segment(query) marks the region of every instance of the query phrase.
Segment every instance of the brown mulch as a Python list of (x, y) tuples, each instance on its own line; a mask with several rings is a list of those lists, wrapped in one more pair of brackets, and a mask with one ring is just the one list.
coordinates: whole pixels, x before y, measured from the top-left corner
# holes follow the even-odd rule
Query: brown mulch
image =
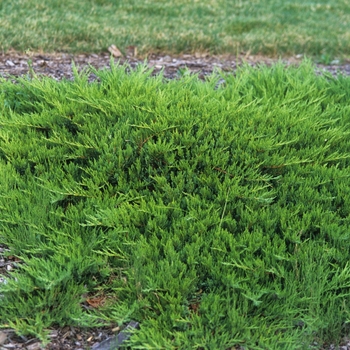
[[(92, 54), (80, 54), (76, 55), (60, 53), (56, 54), (37, 53), (31, 54), (24, 54), (16, 52), (0, 53), (0, 76), (9, 76), (7, 75), (20, 76), (27, 75), (29, 72), (28, 62), (32, 62), (31, 64), (36, 74), (48, 76), (58, 80), (64, 78), (73, 79), (72, 66), (72, 60), (80, 69), (89, 65), (98, 69), (105, 68), (110, 66), (110, 53)], [(205, 54), (200, 54), (192, 55), (184, 54), (175, 56), (150, 54), (147, 58), (148, 67), (153, 67), (155, 74), (164, 68), (164, 76), (171, 79), (177, 77), (180, 69), (187, 67), (192, 73), (198, 73), (199, 77), (203, 78), (211, 73), (216, 69), (220, 69), (224, 71), (233, 71), (244, 62), (254, 66), (262, 63), (268, 65), (275, 63), (279, 59), (269, 58), (264, 56), (243, 54), (238, 56), (228, 55), (220, 55), (212, 56)], [(334, 60), (330, 65), (317, 64), (317, 72), (320, 73), (326, 71), (334, 75), (340, 72), (346, 75), (350, 75), (350, 59), (341, 62)], [(127, 61), (133, 68), (145, 60), (134, 56), (132, 54), (114, 60), (123, 63)], [(287, 65), (299, 65), (303, 58), (299, 55), (294, 57), (289, 57), (281, 60)]]
[[(16, 335), (12, 329), (0, 329), (0, 350), (19, 349), (37, 350), (41, 349), (52, 350), (62, 350), (66, 349), (77, 350), (87, 349), (100, 350), (118, 349), (119, 345), (128, 338), (128, 334), (124, 331), (130, 328), (135, 330), (140, 326), (135, 322), (131, 322), (121, 327), (114, 326), (86, 329), (74, 327), (53, 328), (49, 332), (50, 343), (44, 347), (38, 339)], [(47, 76), (57, 80), (65, 79), (73, 79), (72, 66), (72, 60), (81, 69), (89, 65), (98, 69), (110, 67), (110, 53), (92, 54), (80, 54), (76, 55), (60, 53), (52, 54), (43, 53), (23, 54), (14, 51), (0, 54), (0, 77), (23, 76), (30, 74), (28, 64), (32, 64), (35, 74)], [(247, 54), (236, 56), (229, 55), (211, 56), (205, 54), (189, 55), (184, 54), (175, 56), (161, 55), (154, 54), (147, 57), (147, 63), (149, 67), (153, 67), (155, 74), (163, 70), (164, 77), (171, 79), (179, 76), (179, 70), (187, 67), (192, 73), (196, 73), (202, 79), (217, 69), (229, 72), (233, 71), (244, 62), (254, 66), (262, 63), (269, 66), (279, 60), (262, 56), (254, 56)], [(328, 65), (316, 64), (315, 74), (328, 72), (335, 76), (339, 73), (350, 76), (350, 59), (342, 62), (335, 61)], [(6, 248), (0, 243), (0, 283), (6, 283), (6, 275), (20, 263), (15, 257), (5, 257)], [(118, 58), (114, 61), (127, 62), (134, 67), (145, 60), (134, 56), (132, 50), (124, 57)], [(303, 57), (290, 57), (281, 60), (287, 65), (297, 65), (301, 63)], [(309, 347), (314, 348), (350, 350), (350, 341), (344, 340), (343, 345), (339, 347), (332, 346), (322, 347)]]
[(49, 330), (49, 345), (43, 346), (39, 339), (23, 336), (16, 335), (12, 329), (5, 329), (0, 332), (0, 350), (6, 349), (47, 350), (61, 350), (65, 349), (70, 350), (83, 350), (87, 349), (98, 350), (111, 350), (117, 349), (131, 336), (131, 332), (137, 330), (139, 327), (139, 323), (132, 321), (121, 327), (117, 326), (103, 327), (98, 327), (93, 329), (89, 329), (69, 326)]

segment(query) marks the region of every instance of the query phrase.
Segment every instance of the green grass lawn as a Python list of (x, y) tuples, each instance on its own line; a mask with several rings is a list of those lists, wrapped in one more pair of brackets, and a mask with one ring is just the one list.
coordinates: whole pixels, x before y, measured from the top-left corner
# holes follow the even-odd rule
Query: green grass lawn
[(61, 1), (53, 0), (40, 1), (36, 0), (2, 0), (0, 4), (0, 41), (2, 50), (13, 48), (20, 51), (31, 50), (78, 52), (95, 52), (106, 51), (109, 45), (114, 44), (124, 51), (128, 45), (136, 45), (141, 54), (160, 51), (170, 53), (206, 51), (212, 53), (227, 53), (236, 54), (242, 51), (276, 56), (283, 55), (303, 54), (328, 61), (335, 57), (349, 57), (350, 51), (350, 4), (348, 0), (320, 0), (316, 1), (294, 0), (180, 0), (172, 2), (164, 0), (152, 1), (130, 0), (121, 1), (111, 0), (88, 0), (84, 1), (70, 0)]
[[(178, 80), (167, 81), (160, 76), (152, 77), (144, 65), (127, 75), (124, 67), (112, 66), (112, 70), (95, 72), (101, 82), (88, 83), (86, 74), (76, 75), (75, 81), (57, 81), (47, 78), (21, 78), (16, 85), (2, 79), (0, 87), (0, 242), (8, 246), (11, 254), (20, 258), (19, 269), (6, 276), (7, 283), (0, 283), (0, 325), (16, 329), (17, 333), (37, 335), (44, 339), (47, 329), (54, 325), (77, 325), (91, 327), (112, 322), (122, 324), (133, 318), (142, 326), (131, 338), (129, 345), (134, 349), (228, 349), (240, 344), (245, 349), (308, 349), (308, 344), (336, 342), (349, 331), (350, 273), (350, 186), (350, 78), (315, 76), (311, 65), (306, 62), (299, 68), (285, 68), (281, 65), (257, 69), (243, 67), (235, 74), (213, 75), (205, 82), (186, 74)], [(105, 300), (94, 308), (83, 307), (87, 300)], [(96, 10), (109, 4), (94, 5)], [(218, 85), (219, 77), (226, 81)]]

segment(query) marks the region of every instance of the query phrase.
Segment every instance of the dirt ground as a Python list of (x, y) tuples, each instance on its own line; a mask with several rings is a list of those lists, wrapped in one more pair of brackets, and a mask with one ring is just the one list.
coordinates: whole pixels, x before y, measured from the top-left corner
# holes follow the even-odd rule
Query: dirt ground
[[(82, 54), (76, 55), (60, 53), (54, 54), (37, 53), (27, 54), (22, 54), (14, 51), (3, 54), (0, 53), (0, 76), (22, 76), (28, 74), (30, 61), (35, 74), (42, 75), (51, 77), (57, 80), (64, 78), (69, 79), (73, 79), (72, 68), (72, 61), (81, 69), (89, 65), (99, 69), (109, 67), (110, 63), (110, 52), (98, 54)], [(254, 66), (261, 64), (271, 65), (279, 60), (277, 59), (257, 55), (241, 54), (239, 56), (227, 55), (222, 55), (210, 56), (206, 54), (200, 54), (192, 55), (184, 54), (175, 56), (152, 54), (147, 57), (148, 66), (153, 68), (155, 74), (164, 68), (164, 76), (171, 79), (177, 77), (180, 70), (186, 67), (193, 73), (198, 73), (199, 77), (203, 78), (211, 73), (216, 69), (220, 69), (224, 71), (233, 71), (244, 62)], [(328, 71), (334, 75), (340, 72), (346, 75), (350, 75), (350, 58), (341, 62), (337, 60), (332, 61), (330, 65), (317, 64), (316, 72)], [(114, 58), (117, 63), (118, 59), (122, 63), (129, 62), (132, 67), (144, 62), (144, 59), (136, 57), (131, 52), (125, 56)], [(299, 56), (283, 58), (282, 61), (287, 65), (299, 65), (304, 57)]]

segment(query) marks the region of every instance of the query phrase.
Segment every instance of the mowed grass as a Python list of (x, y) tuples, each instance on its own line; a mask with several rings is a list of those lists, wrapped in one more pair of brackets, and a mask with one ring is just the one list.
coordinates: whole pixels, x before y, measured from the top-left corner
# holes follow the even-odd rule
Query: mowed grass
[(335, 57), (350, 57), (350, 3), (346, 0), (321, 0), (317, 1), (289, 0), (207, 0), (199, 1), (179, 0), (174, 2), (163, 0), (154, 1), (131, 0), (120, 1), (108, 0), (88, 0), (84, 1), (70, 0), (61, 1), (53, 0), (42, 1), (34, 0), (2, 0), (0, 4), (0, 48), (5, 51), (11, 48), (22, 51), (28, 50), (49, 52), (95, 52), (106, 51), (109, 45), (114, 44), (124, 52), (129, 45), (136, 45), (141, 56), (152, 52), (179, 53), (208, 52), (214, 54), (227, 53), (236, 54), (242, 52), (258, 53), (273, 56), (300, 54), (330, 60)]
[(127, 343), (134, 349), (228, 349), (240, 345), (245, 349), (307, 349), (312, 342), (316, 348), (331, 342), (336, 343), (349, 332), (350, 278), (349, 254), (350, 248), (350, 78), (315, 76), (311, 65), (306, 62), (301, 67), (285, 69), (282, 65), (257, 69), (243, 67), (234, 75), (216, 73), (203, 82), (186, 73), (179, 80), (167, 81), (161, 76), (152, 77), (144, 65), (126, 74), (126, 66), (95, 72), (100, 82), (88, 83), (87, 74), (76, 74), (75, 81), (58, 82), (48, 78), (21, 78), (16, 85), (2, 79), (0, 87), (1, 112), (0, 117), (0, 242), (9, 246), (8, 255), (16, 256), (18, 268), (5, 276), (0, 286), (0, 325), (15, 329), (18, 333), (35, 335), (44, 340), (50, 327), (72, 325), (91, 327), (98, 325), (123, 324), (132, 318), (142, 325)]

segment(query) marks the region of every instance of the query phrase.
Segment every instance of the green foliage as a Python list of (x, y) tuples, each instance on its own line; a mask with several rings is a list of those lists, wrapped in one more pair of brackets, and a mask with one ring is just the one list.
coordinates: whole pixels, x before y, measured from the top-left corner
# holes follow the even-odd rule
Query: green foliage
[[(349, 252), (350, 248), (350, 193), (349, 78), (316, 77), (310, 64), (305, 62), (301, 67), (285, 69), (281, 64), (257, 69), (243, 67), (234, 75), (216, 73), (203, 82), (195, 76), (184, 74), (177, 80), (166, 82), (162, 76), (154, 76), (142, 65), (128, 73), (130, 67), (113, 65), (111, 70), (94, 71), (100, 82), (88, 83), (86, 71), (79, 75), (75, 69), (75, 80), (57, 82), (47, 78), (18, 79), (18, 85), (4, 80), (1, 84), (0, 153), (0, 239), (20, 261), (20, 268), (6, 277), (7, 283), (0, 285), (0, 323), (6, 327), (11, 326), (21, 333), (37, 334), (44, 340), (46, 329), (53, 324), (76, 324), (91, 326), (103, 322), (124, 322), (132, 318), (141, 322), (141, 328), (129, 341), (134, 349), (224, 349), (240, 345), (248, 349), (301, 349), (316, 341), (320, 343), (337, 340), (348, 331), (350, 284)], [(86, 310), (81, 303), (91, 294), (104, 295), (107, 301), (101, 308)], [(216, 87), (220, 77), (226, 82)]]

